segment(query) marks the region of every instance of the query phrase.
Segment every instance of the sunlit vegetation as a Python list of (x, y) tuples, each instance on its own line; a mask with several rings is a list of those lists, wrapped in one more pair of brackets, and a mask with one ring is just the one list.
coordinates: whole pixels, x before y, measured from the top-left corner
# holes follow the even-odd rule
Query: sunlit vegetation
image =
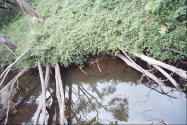
[[(36, 67), (36, 62), (39, 58), (43, 65), (49, 63), (54, 66), (58, 62), (65, 66), (69, 66), (70, 64), (83, 65), (90, 55), (110, 55), (114, 56), (121, 49), (129, 53), (135, 52), (138, 53), (143, 53), (154, 58), (162, 61), (166, 60), (172, 62), (185, 58), (187, 56), (187, 52), (186, 21), (186, 12), (187, 8), (184, 0), (136, 0), (127, 0), (123, 1), (119, 0), (67, 0), (55, 0), (51, 1), (47, 0), (32, 0), (31, 2), (32, 6), (41, 16), (45, 21), (42, 23), (38, 22), (36, 18), (31, 18), (28, 14), (26, 15), (19, 9), (15, 12), (6, 13), (4, 10), (0, 10), (1, 17), (0, 18), (0, 32), (5, 35), (11, 40), (16, 43), (18, 47), (15, 53), (19, 56), (22, 53), (28, 48), (31, 48), (30, 52), (26, 55), (18, 65), (19, 67), (29, 66)], [(8, 64), (17, 57), (10, 54), (1, 46), (0, 49), (0, 66), (2, 67)], [(11, 21), (8, 24), (7, 21)]]

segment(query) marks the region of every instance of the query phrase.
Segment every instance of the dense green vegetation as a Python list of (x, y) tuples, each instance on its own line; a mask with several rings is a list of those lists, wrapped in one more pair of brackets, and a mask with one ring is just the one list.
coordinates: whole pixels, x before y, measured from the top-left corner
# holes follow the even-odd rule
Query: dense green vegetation
[[(187, 56), (187, 41), (186, 32), (187, 16), (186, 14), (187, 8), (185, 0), (80, 0), (33, 0), (32, 3), (33, 8), (46, 20), (42, 23), (38, 22), (36, 18), (31, 18), (29, 15), (25, 16), (21, 10), (18, 12), (9, 12), (14, 14), (9, 14), (4, 11), (0, 10), (0, 33), (4, 34), (18, 46), (18, 48), (15, 53), (19, 55), (24, 52), (28, 48), (32, 48), (29, 52), (22, 60), (19, 64), (20, 67), (27, 66), (36, 66), (36, 60), (39, 58), (44, 65), (48, 63), (53, 65), (59, 62), (65, 66), (67, 66), (73, 63), (78, 65), (82, 65), (88, 59), (89, 55), (100, 55), (105, 54), (114, 56), (119, 50), (119, 48), (129, 53), (135, 52), (140, 53), (144, 53), (152, 57), (163, 61), (164, 60), (174, 62)], [(0, 48), (0, 67), (7, 65), (16, 58), (1, 45)], [(32, 27), (29, 22), (33, 23)]]

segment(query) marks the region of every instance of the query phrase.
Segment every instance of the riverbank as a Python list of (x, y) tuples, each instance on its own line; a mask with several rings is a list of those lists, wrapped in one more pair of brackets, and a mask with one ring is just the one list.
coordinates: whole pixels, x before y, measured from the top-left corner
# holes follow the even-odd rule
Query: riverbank
[[(1, 23), (0, 32), (16, 44), (18, 48), (16, 49), (15, 54), (18, 56), (22, 54), (26, 49), (30, 48), (30, 50), (17, 65), (22, 68), (26, 66), (35, 67), (37, 66), (37, 60), (39, 59), (43, 65), (50, 64), (54, 66), (57, 62), (67, 67), (72, 64), (83, 65), (87, 60), (90, 54), (93, 55), (110, 55), (115, 56), (121, 48), (124, 52), (133, 53), (143, 53), (156, 59), (170, 63), (182, 60), (187, 56), (186, 37), (185, 38), (186, 32), (184, 16), (182, 12), (185, 11), (185, 5), (181, 0), (177, 4), (166, 1), (166, 3), (153, 0), (154, 1), (137, 1), (137, 0), (121, 2), (122, 1), (104, 1), (106, 0), (96, 1), (62, 1), (56, 0), (52, 2), (44, 0), (38, 1), (33, 0), (32, 5), (45, 21), (42, 24), (33, 17), (32, 19), (29, 15), (24, 15), (22, 11), (18, 12), (18, 17), (9, 17), (12, 18), (16, 18), (10, 23)], [(0, 57), (1, 67), (9, 64), (17, 58), (2, 46), (0, 47)], [(172, 9), (163, 7), (173, 5)], [(163, 12), (158, 12), (161, 10), (158, 10), (161, 5)], [(177, 18), (182, 18), (179, 22)], [(2, 15), (8, 18), (6, 14)], [(19, 16), (21, 12), (23, 16)], [(176, 13), (180, 13), (177, 17)]]

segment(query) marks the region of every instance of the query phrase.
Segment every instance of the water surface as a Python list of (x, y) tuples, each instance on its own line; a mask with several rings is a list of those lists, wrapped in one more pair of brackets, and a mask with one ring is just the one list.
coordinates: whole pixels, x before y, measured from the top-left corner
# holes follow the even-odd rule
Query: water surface
[[(64, 70), (63, 69), (61, 73), (64, 85), (64, 89), (66, 100), (66, 123), (69, 124), (80, 123), (78, 124), (84, 123), (89, 124), (100, 123), (137, 124), (144, 124), (161, 123), (165, 122), (169, 124), (186, 124), (186, 101), (185, 94), (177, 91), (170, 92), (169, 95), (176, 98), (172, 98), (168, 96), (151, 89), (143, 84), (139, 83), (138, 80), (140, 78), (140, 74), (131, 68), (124, 64), (121, 60), (114, 58), (104, 58), (97, 63), (99, 64), (95, 63), (81, 69), (77, 67), (72, 67)], [(36, 110), (38, 105), (41, 92), (40, 81), (38, 76), (33, 76), (33, 73), (27, 74), (27, 79), (20, 89), (21, 91), (17, 104), (18, 106), (16, 115), (10, 115), (8, 123), (18, 123), (27, 124), (32, 123), (34, 118), (34, 114)], [(53, 96), (48, 99), (48, 110), (49, 124), (53, 124), (58, 123), (59, 110), (56, 98)], [(55, 96), (55, 81), (52, 77), (49, 88), (47, 92), (47, 97), (50, 97), (51, 94)], [(168, 92), (174, 90), (168, 87), (164, 89)]]

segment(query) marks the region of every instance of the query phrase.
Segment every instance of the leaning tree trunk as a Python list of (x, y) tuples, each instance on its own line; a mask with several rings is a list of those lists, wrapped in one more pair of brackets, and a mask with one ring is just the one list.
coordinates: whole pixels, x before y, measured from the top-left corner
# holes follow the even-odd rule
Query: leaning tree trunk
[(56, 64), (55, 68), (55, 72), (56, 86), (56, 94), (59, 105), (60, 112), (59, 113), (59, 120), (60, 124), (64, 124), (65, 116), (65, 109), (64, 94), (62, 82), (60, 71), (59, 64)]
[(15, 44), (14, 44), (8, 39), (4, 36), (5, 35), (0, 34), (0, 42), (4, 45), (10, 50), (11, 50), (11, 52), (15, 50), (17, 48)]
[(43, 20), (40, 16), (40, 15), (35, 12), (26, 0), (17, 0), (18, 3), (22, 9), (23, 9), (33, 17), (35, 17), (41, 22), (43, 22)]

